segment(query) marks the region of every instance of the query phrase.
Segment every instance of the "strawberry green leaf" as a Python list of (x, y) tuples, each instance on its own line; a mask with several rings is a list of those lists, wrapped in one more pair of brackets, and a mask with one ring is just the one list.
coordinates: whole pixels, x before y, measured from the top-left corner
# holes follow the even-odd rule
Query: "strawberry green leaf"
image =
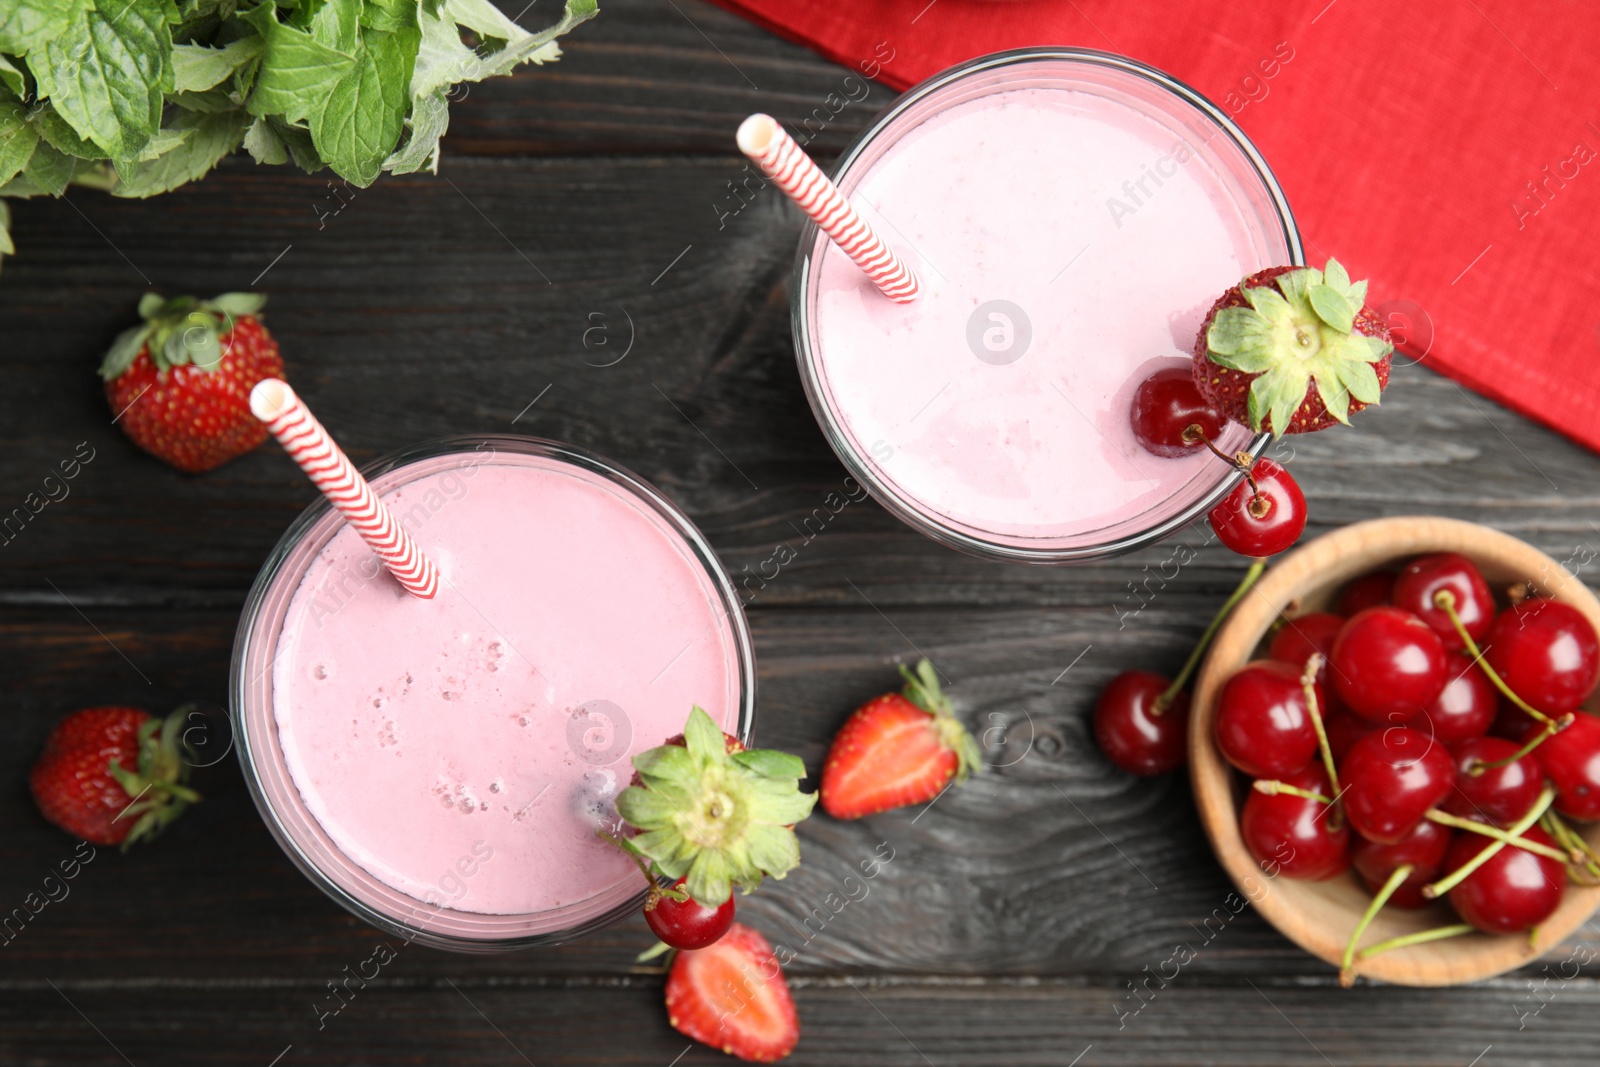
[(137, 306), (137, 310), (141, 319), (149, 320), (157, 316), (165, 306), (166, 300), (159, 293), (148, 292), (142, 295)]
[[(1314, 269), (1307, 268), (1280, 275), (1275, 281), (1277, 291), (1281, 293), (1290, 307), (1300, 307), (1306, 303), (1306, 292), (1310, 286), (1322, 282), (1322, 274)], [(1271, 314), (1281, 314), (1280, 309), (1274, 308)], [(1249, 299), (1248, 290), (1245, 296)]]
[[(1279, 289), (1266, 287), (1250, 287), (1242, 290), (1242, 294), (1251, 309), (1269, 321), (1280, 319), (1292, 314), (1293, 309), (1290, 300)], [(1280, 286), (1286, 279), (1296, 276), (1292, 274), (1279, 277)]]
[[(800, 862), (799, 844), (795, 834), (779, 826), (758, 825), (752, 827), (748, 833), (747, 842), (750, 860), (756, 866), (764, 870), (775, 872), (786, 872), (798, 866)], [(772, 876), (781, 879), (785, 874), (776, 873)]]
[(111, 190), (114, 196), (140, 198), (168, 191), (205, 174), (221, 159), (239, 146), (250, 120), (248, 115), (238, 110), (215, 114), (184, 112), (174, 121), (174, 131), (186, 135), (180, 143), (155, 159), (116, 166), (121, 181)]
[(687, 749), (696, 761), (706, 762), (719, 759), (724, 755), (726, 743), (724, 734), (715, 724), (704, 710), (697, 706), (692, 709), (686, 724), (684, 735)]
[(1365, 305), (1368, 286), (1367, 280), (1360, 280), (1347, 287), (1346, 294), (1352, 305), (1358, 309)]
[(732, 871), (726, 857), (719, 851), (706, 850), (696, 855), (689, 869), (685, 887), (691, 896), (698, 901), (709, 904), (713, 901), (725, 901), (731, 896), (732, 884)]
[(170, 0), (92, 0), (36, 49), (29, 63), (43, 95), (82, 139), (93, 141), (114, 159), (135, 159), (160, 126), (164, 92), (173, 89), (170, 25), (177, 17)]
[[(99, 372), (103, 380), (111, 381), (117, 378), (130, 367), (154, 328), (154, 323), (144, 322), (125, 330), (117, 336), (103, 360)], [(156, 294), (147, 294), (141, 301), (141, 309), (143, 302)]]
[(680, 809), (680, 805), (673, 802), (657, 790), (633, 786), (622, 791), (617, 797), (616, 806), (619, 815), (634, 827), (646, 830), (663, 829)]
[(687, 749), (674, 745), (663, 745), (645, 751), (635, 756), (632, 761), (634, 768), (645, 778), (669, 778), (693, 772), (693, 758)]
[(1379, 404), (1381, 399), (1381, 388), (1375, 368), (1371, 363), (1359, 361), (1346, 361), (1339, 366), (1340, 381), (1351, 396), (1363, 404)]
[(1314, 284), (1307, 289), (1307, 296), (1312, 307), (1323, 322), (1342, 333), (1350, 333), (1353, 328), (1353, 322), (1356, 309), (1341, 290), (1327, 284)]
[(1246, 306), (1221, 309), (1214, 317), (1207, 334), (1207, 346), (1210, 358), (1221, 366), (1247, 373), (1257, 373), (1267, 370), (1274, 365), (1273, 351), (1276, 341), (1273, 324)]
[(797, 780), (806, 777), (805, 764), (799, 757), (774, 750), (754, 749), (736, 753), (731, 756), (732, 761), (761, 776), (778, 779)]
[[(1320, 376), (1313, 380), (1319, 396), (1326, 410), (1339, 422), (1348, 424), (1348, 413), (1350, 394), (1341, 380), (1330, 381)], [(1279, 426), (1278, 422), (1274, 421), (1274, 427)]]
[(1342, 294), (1347, 292), (1351, 284), (1347, 271), (1337, 260), (1330, 257), (1325, 264), (1323, 271), (1323, 279), (1326, 284)]
[(259, 315), (267, 300), (266, 294), (255, 292), (227, 292), (219, 295), (206, 302), (206, 305), (232, 319), (238, 317)]
[(183, 92), (208, 90), (220, 84), (261, 53), (264, 43), (260, 36), (250, 36), (236, 40), (221, 48), (213, 48), (195, 44), (178, 44), (173, 47), (174, 91)]

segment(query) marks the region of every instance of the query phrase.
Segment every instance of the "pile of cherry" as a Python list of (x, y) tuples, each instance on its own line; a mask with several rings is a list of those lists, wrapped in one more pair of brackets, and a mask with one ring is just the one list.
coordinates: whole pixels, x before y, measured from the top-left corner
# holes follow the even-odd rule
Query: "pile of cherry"
[[(1501, 607), (1478, 567), (1463, 555), (1443, 553), (1412, 559), (1398, 572), (1369, 573), (1346, 586), (1333, 610), (1284, 619), (1271, 637), (1268, 658), (1244, 665), (1220, 688), (1214, 738), (1226, 761), (1254, 781), (1241, 812), (1241, 836), (1267, 874), (1326, 880), (1352, 867), (1375, 898), (1350, 939), (1340, 977), (1352, 982), (1356, 961), (1396, 947), (1472, 932), (1531, 934), (1559, 907), (1567, 882), (1600, 883), (1600, 859), (1568, 822), (1600, 820), (1600, 718), (1579, 709), (1600, 682), (1600, 638), (1578, 609), (1513, 587)], [(1173, 761), (1149, 758), (1187, 715), (1187, 696), (1153, 675), (1135, 709), (1114, 690), (1139, 672), (1127, 672), (1107, 687), (1097, 708), (1096, 733), (1112, 761), (1139, 774), (1168, 769)], [(1444, 898), (1464, 922), (1397, 938), (1355, 952), (1360, 936), (1381, 907), (1417, 908)]]

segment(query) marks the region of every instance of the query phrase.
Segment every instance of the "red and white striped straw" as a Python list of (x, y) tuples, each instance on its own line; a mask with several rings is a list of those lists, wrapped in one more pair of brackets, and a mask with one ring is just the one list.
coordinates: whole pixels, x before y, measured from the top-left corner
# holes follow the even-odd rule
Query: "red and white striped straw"
[(429, 599), (437, 595), (439, 579), (436, 567), (422, 552), (323, 427), (308, 410), (286, 382), (268, 378), (257, 383), (250, 396), (251, 409), (319, 489), (344, 516), (404, 588), (418, 598)]
[(736, 139), (741, 150), (785, 193), (820, 226), (890, 299), (903, 304), (915, 301), (919, 291), (919, 279), (854, 208), (835, 185), (772, 117), (760, 113), (749, 116), (739, 127)]

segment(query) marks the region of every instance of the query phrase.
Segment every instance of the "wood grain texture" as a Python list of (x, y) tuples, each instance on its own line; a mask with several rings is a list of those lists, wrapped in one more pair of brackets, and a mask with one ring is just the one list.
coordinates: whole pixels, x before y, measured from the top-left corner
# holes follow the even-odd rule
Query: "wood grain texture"
[[(233, 161), (198, 186), (142, 203), (75, 191), (70, 202), (21, 203), (0, 286), (0, 519), (86, 442), (95, 457), (0, 550), (0, 827), (0, 917), (24, 907), (73, 846), (38, 818), (21, 782), (45, 733), (64, 710), (96, 702), (222, 700), (236, 615), (261, 560), (314, 492), (288, 460), (270, 446), (200, 479), (177, 474), (130, 448), (113, 425), (92, 369), (146, 288), (207, 293), (259, 284), (296, 387), (359, 463), (427, 436), (512, 430), (571, 440), (626, 464), (670, 493), (702, 527), (745, 592), (761, 664), (757, 742), (798, 751), (813, 770), (849, 709), (894, 684), (893, 662), (927, 654), (947, 677), (959, 712), (985, 741), (989, 773), (931, 806), (844, 824), (819, 816), (802, 825), (803, 868), (740, 904), (745, 919), (795, 949), (803, 1063), (1073, 1063), (1179, 1063), (1323, 1063), (1296, 1026), (1333, 1062), (1452, 1063), (1553, 1063), (1590, 1061), (1597, 928), (1517, 976), (1453, 992), (1334, 988), (1330, 970), (1241, 908), (1201, 832), (1184, 776), (1133, 782), (1094, 753), (1086, 720), (1096, 689), (1124, 667), (1172, 671), (1244, 567), (1199, 529), (1114, 564), (1066, 569), (1011, 567), (962, 557), (912, 533), (868, 501), (819, 522), (815, 511), (846, 477), (808, 412), (789, 342), (787, 280), (801, 218), (769, 188), (736, 200), (728, 187), (745, 173), (731, 140), (738, 119), (759, 108), (794, 123), (845, 87), (846, 72), (697, 0), (620, 0), (567, 41), (561, 64), (474, 89), (454, 106), (441, 174), (382, 180), (340, 209), (327, 179)], [(153, 846), (127, 856), (104, 850), (0, 947), (0, 1064), (124, 1063), (50, 981), (136, 1063), (270, 1064), (328, 1063), (523, 1063), (496, 1025), (535, 1063), (672, 1063), (688, 1044), (665, 1026), (657, 979), (632, 963), (648, 939), (639, 920), (557, 949), (473, 960), (411, 947), (322, 1032), (310, 1004), (380, 938), (300, 878), (262, 827), (231, 757), (197, 773), (207, 799)], [(1420, 367), (1399, 367), (1385, 403), (1344, 430), (1278, 446), (1309, 495), (1313, 535), (1365, 518), (1419, 512), (1475, 519), (1516, 534), (1587, 578), (1600, 548), (1600, 460)], [(876, 86), (820, 129), (817, 152), (836, 152), (891, 94)], [(1183, 942), (1199, 950), (1179, 978), (1119, 1029)], [(863, 895), (844, 882), (884, 845), (894, 854)], [(783, 543), (795, 554), (773, 579), (754, 579)], [(683, 1066), (721, 1058), (696, 1047)]]

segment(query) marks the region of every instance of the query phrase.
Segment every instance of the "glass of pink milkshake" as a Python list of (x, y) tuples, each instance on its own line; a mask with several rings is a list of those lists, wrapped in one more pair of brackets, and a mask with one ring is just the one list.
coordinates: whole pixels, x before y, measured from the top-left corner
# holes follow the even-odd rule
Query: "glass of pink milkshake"
[(341, 516), (320, 498), (291, 526), (261, 570), (241, 618), (232, 665), (232, 714), (246, 780), (269, 829), (308, 877), (349, 911), (408, 940), (460, 951), (488, 951), (563, 941), (608, 924), (640, 906), (645, 887), (634, 864), (595, 832), (618, 827), (612, 798), (630, 782), (630, 757), (679, 733), (696, 703), (728, 732), (749, 740), (755, 688), (752, 644), (735, 591), (707, 542), (674, 505), (635, 475), (582, 449), (527, 437), (453, 438), (403, 450), (364, 469), (367, 480), (440, 571), (439, 594), (427, 601), (406, 593)]
[[(917, 273), (923, 287), (915, 302), (894, 304), (812, 223), (802, 237), (792, 290), (792, 322), (802, 380), (818, 420), (842, 461), (887, 509), (934, 539), (984, 557), (1032, 563), (1063, 563), (1107, 557), (1152, 543), (1205, 514), (1241, 476), (1207, 452), (1173, 460), (1147, 453), (1133, 437), (1128, 410), (1137, 384), (1163, 366), (1186, 366), (1203, 315), (1223, 291), (1260, 267), (1304, 262), (1300, 238), (1282, 191), (1256, 149), (1222, 111), (1172, 77), (1123, 57), (1077, 49), (1028, 49), (988, 56), (951, 69), (910, 90), (870, 126), (838, 162), (833, 179), (856, 208)], [(1270, 438), (1232, 425), (1218, 446), (1257, 454)]]

